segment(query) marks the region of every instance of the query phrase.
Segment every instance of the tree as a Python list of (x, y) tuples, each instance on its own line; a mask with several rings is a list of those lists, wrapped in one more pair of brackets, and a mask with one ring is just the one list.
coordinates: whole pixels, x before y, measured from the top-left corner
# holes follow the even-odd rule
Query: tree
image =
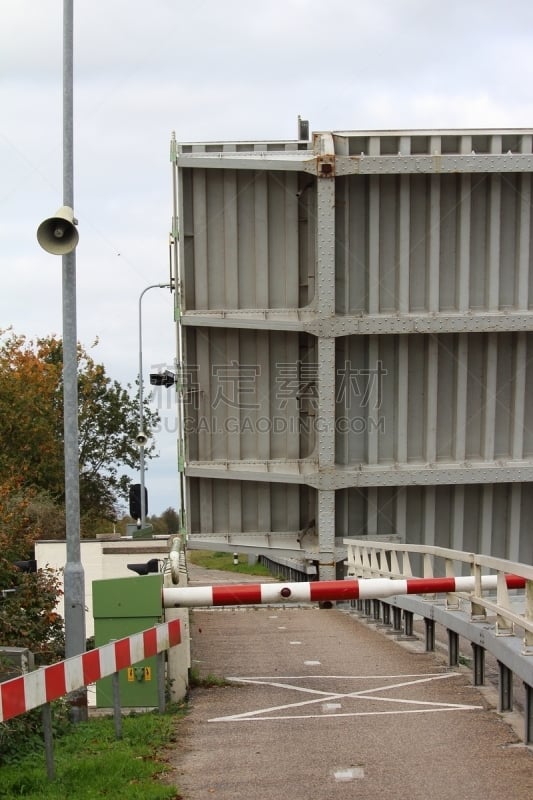
[[(180, 532), (180, 518), (175, 509), (169, 507), (159, 515), (147, 516), (147, 522), (152, 525), (153, 533), (157, 535), (164, 535), (171, 536)], [(133, 524), (137, 521), (128, 515), (125, 515), (121, 521), (124, 525)]]
[[(52, 336), (29, 342), (26, 337), (4, 332), (0, 347), (0, 475), (11, 477), (24, 487), (33, 487), (39, 494), (41, 508), (46, 505), (46, 497), (60, 508), (64, 503), (63, 407), (62, 398), (62, 339)], [(107, 376), (104, 366), (95, 362), (79, 344), (78, 361), (80, 499), (82, 520), (87, 528), (99, 519), (115, 520), (118, 504), (126, 498), (130, 479), (119, 471), (124, 467), (135, 468), (138, 464), (138, 449), (135, 442), (139, 413), (137, 394), (131, 394), (130, 384), (125, 388)], [(147, 397), (144, 404), (143, 415), (146, 432), (150, 432), (158, 421), (158, 414), (150, 410)], [(144, 452), (147, 459), (153, 456), (155, 447), (149, 442)]]
[(161, 513), (161, 517), (164, 523), (165, 527), (165, 532), (169, 535), (173, 535), (179, 533), (180, 529), (180, 519), (178, 513), (171, 506)]

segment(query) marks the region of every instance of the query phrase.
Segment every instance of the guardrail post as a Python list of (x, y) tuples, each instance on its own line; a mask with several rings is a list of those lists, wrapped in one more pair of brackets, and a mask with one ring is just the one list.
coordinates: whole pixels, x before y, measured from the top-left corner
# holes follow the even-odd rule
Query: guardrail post
[(511, 669), (498, 660), (499, 680), (499, 703), (498, 708), (499, 712), (503, 712), (512, 710), (513, 704), (513, 674)]
[(412, 639), (416, 638), (413, 633), (413, 624), (414, 614), (412, 611), (404, 610), (403, 614), (404, 618), (404, 638)]
[(53, 733), (51, 708), (50, 703), (45, 703), (41, 708), (43, 726), (46, 766), (48, 779), (51, 781), (55, 779), (55, 770), (53, 744)]
[(426, 652), (431, 652), (435, 650), (435, 620), (428, 618), (424, 618), (425, 630), (425, 648)]
[(113, 700), (113, 710), (115, 734), (115, 738), (119, 741), (122, 737), (122, 718), (120, 700), (119, 672), (116, 672), (111, 675)]
[(392, 606), (393, 620), (393, 633), (402, 633), (401, 616), (401, 608), (396, 606)]
[(451, 629), (447, 629), (448, 639), (448, 666), (458, 666), (459, 650), (459, 637), (457, 633)]
[(165, 652), (157, 653), (157, 659), (156, 663), (157, 671), (157, 680), (158, 702), (158, 710), (160, 714), (164, 714), (166, 705), (165, 700)]
[(524, 741), (526, 745), (530, 744), (533, 740), (533, 691), (531, 686), (524, 682), (525, 696), (525, 703), (524, 718), (525, 724)]
[(472, 647), (474, 660), (473, 675), (475, 687), (485, 684), (485, 650), (482, 646), (472, 642)]

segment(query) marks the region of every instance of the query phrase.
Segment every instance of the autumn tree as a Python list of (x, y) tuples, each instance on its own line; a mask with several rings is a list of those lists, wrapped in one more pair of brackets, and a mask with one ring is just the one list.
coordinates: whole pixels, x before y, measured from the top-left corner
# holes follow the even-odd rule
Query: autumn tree
[[(26, 337), (4, 332), (0, 347), (0, 474), (11, 478), (25, 488), (31, 487), (36, 493), (32, 501), (33, 514), (37, 517), (50, 502), (60, 510), (64, 502), (64, 478), (62, 368), (63, 352), (61, 339), (54, 336), (28, 341)], [(103, 365), (96, 363), (83, 347), (78, 345), (78, 368), (80, 499), (82, 526), (88, 529), (102, 519), (115, 520), (119, 503), (126, 500), (130, 480), (122, 471), (123, 467), (136, 468), (138, 464), (138, 449), (135, 443), (139, 414), (137, 393), (109, 378)], [(158, 421), (158, 415), (150, 410), (147, 398), (143, 410), (145, 430), (149, 433)], [(154, 445), (149, 443), (144, 454), (148, 459), (153, 455)]]
[(31, 563), (33, 556), (33, 545), (40, 532), (31, 522), (27, 512), (32, 493), (15, 481), (3, 481), (0, 485), (0, 643), (7, 646), (26, 647), (35, 654), (38, 663), (49, 663), (63, 657), (64, 645), (63, 621), (56, 611), (57, 599), (61, 592), (59, 575), (49, 568), (26, 572), (21, 569), (21, 562)]

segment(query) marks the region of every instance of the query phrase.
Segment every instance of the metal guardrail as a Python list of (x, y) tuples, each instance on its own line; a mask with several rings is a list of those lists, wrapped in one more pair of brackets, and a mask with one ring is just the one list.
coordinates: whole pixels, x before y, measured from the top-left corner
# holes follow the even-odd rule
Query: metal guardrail
[[(457, 609), (459, 599), (470, 603), (472, 619), (478, 621), (485, 619), (488, 611), (496, 615), (496, 629), (499, 635), (514, 635), (517, 627), (523, 631), (523, 653), (533, 656), (533, 566), (498, 558), (437, 547), (399, 543), (344, 539), (348, 554), (348, 576), (360, 578), (376, 577), (403, 578), (413, 577), (412, 556), (417, 555), (422, 561), (422, 578), (432, 578), (439, 574), (448, 577), (458, 577), (464, 573), (464, 564), (475, 579), (475, 590), (468, 593), (449, 593), (446, 597), (446, 605), (451, 609)], [(513, 608), (505, 578), (506, 574), (517, 575), (525, 579), (523, 612), (519, 613)], [(497, 575), (496, 601), (483, 590), (481, 577), (488, 573)]]
[[(525, 723), (524, 742), (533, 743), (533, 566), (494, 557), (426, 545), (405, 544), (396, 542), (345, 538), (343, 542), (347, 549), (348, 578), (375, 578), (408, 579), (413, 577), (413, 564), (416, 560), (419, 577), (431, 578), (437, 575), (452, 578), (467, 574), (474, 576), (474, 589), (467, 592), (450, 592), (443, 596), (425, 595), (419, 598), (396, 596), (381, 603), (387, 618), (392, 607), (395, 629), (402, 633), (399, 617), (403, 611), (406, 634), (412, 633), (412, 618), (415, 613), (423, 618), (426, 626), (426, 650), (434, 650), (434, 625), (436, 621), (447, 629), (449, 664), (456, 664), (459, 656), (458, 645), (459, 635), (471, 641), (474, 655), (474, 684), (484, 684), (484, 653), (489, 652), (497, 660), (499, 675), (499, 712), (511, 711), (513, 707), (513, 677), (523, 680), (525, 695), (524, 717)], [(525, 582), (524, 589), (509, 591), (505, 575), (519, 575)], [(488, 574), (496, 576), (496, 588), (488, 591), (483, 587), (482, 577)]]

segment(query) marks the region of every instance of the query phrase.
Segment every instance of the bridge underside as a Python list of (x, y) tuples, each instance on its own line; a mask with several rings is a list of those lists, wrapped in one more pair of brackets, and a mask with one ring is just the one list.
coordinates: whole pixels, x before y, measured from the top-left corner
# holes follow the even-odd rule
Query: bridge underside
[(318, 563), (320, 579), (334, 579), (339, 555), (336, 542), (344, 537), (381, 536), (532, 562), (533, 472), (533, 260), (532, 214), (533, 130), (355, 131), (315, 133), (310, 141), (173, 144), (172, 157), (176, 190), (173, 269), (176, 280), (180, 413), (180, 465), (189, 544), (210, 540), (219, 549), (267, 549)]

